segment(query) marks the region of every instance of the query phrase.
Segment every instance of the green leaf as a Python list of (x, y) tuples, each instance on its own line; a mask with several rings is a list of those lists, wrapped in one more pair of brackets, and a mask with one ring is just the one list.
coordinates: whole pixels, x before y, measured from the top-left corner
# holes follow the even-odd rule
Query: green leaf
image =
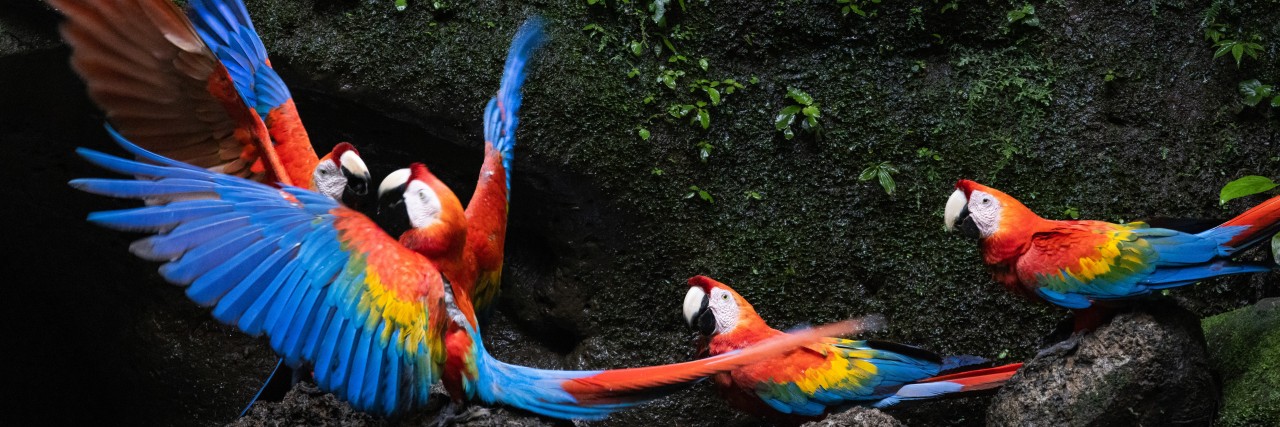
[(1244, 45), (1240, 44), (1236, 44), (1230, 49), (1238, 67), (1242, 59), (1243, 49), (1244, 51)]
[(402, 11), (406, 9), (407, 7), (407, 0), (395, 0), (395, 7), (397, 11)]
[(793, 130), (789, 127), (788, 127), (784, 129), (783, 128), (783, 132), (785, 139), (790, 140), (794, 138), (794, 134)]
[(1225, 40), (1217, 43), (1216, 45), (1218, 48), (1215, 52), (1213, 58), (1218, 58), (1224, 55), (1230, 51), (1234, 42), (1229, 40)]
[(655, 0), (650, 6), (650, 10), (653, 14), (652, 19), (655, 24), (661, 24), (665, 14), (665, 8), (669, 0)]
[(814, 105), (811, 105), (804, 107), (802, 111), (804, 115), (808, 117), (813, 118), (821, 117), (820, 112), (818, 106)]
[(638, 134), (642, 139), (647, 141), (650, 138), (651, 134), (649, 130), (643, 127), (638, 130)]
[(1241, 82), (1238, 86), (1239, 92), (1245, 97), (1244, 104), (1251, 106), (1256, 106), (1262, 99), (1273, 96), (1273, 91), (1272, 86), (1262, 84), (1256, 79)]
[[(1272, 253), (1275, 254), (1280, 253), (1280, 233), (1273, 236), (1271, 243)], [(1274, 262), (1280, 265), (1280, 257), (1273, 257)]]
[(709, 66), (708, 60), (705, 58), (703, 58), (699, 60), (699, 64), (700, 68), (704, 71), (707, 71)]
[(798, 103), (804, 105), (809, 105), (813, 103), (813, 98), (808, 94), (795, 88), (788, 87), (787, 96), (791, 98)]
[(630, 49), (634, 56), (638, 56), (642, 55), (643, 51), (643, 44), (638, 41), (632, 41), (630, 44)]
[(1249, 175), (1230, 182), (1223, 187), (1220, 192), (1220, 204), (1224, 204), (1233, 199), (1260, 193), (1273, 189), (1278, 185), (1269, 178), (1255, 175)]
[(876, 177), (878, 170), (878, 166), (870, 166), (861, 172), (858, 179), (861, 181), (868, 181)]
[(699, 108), (697, 111), (697, 115), (696, 119), (701, 125), (702, 129), (708, 129), (710, 120), (708, 111), (704, 109)]
[(888, 195), (893, 195), (896, 189), (896, 184), (889, 171), (889, 169), (884, 168), (880, 168), (877, 173), (879, 183)]
[(776, 117), (775, 120), (775, 126), (776, 130), (782, 130), (788, 128), (794, 121), (796, 113), (800, 112), (800, 107), (795, 105), (784, 108)]
[(712, 105), (719, 105), (721, 98), (720, 93), (717, 89), (713, 88), (707, 88), (706, 92), (708, 96), (711, 101)]
[(1270, 106), (1276, 108), (1280, 108), (1280, 95), (1278, 95), (1272, 99), (1270, 103)]

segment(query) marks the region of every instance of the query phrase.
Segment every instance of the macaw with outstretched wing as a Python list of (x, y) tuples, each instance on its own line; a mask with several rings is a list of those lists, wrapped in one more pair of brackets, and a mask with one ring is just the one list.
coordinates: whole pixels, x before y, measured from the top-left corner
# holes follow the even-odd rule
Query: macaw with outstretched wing
[(415, 164), (401, 194), (415, 228), (397, 241), (363, 215), (318, 193), (290, 186), (278, 188), (171, 160), (139, 148), (111, 130), (112, 138), (141, 161), (129, 160), (82, 148), (77, 152), (94, 164), (133, 177), (118, 179), (77, 179), (69, 183), (77, 189), (104, 196), (148, 200), (148, 207), (91, 213), (89, 221), (113, 229), (154, 234), (130, 245), (130, 251), (143, 258), (163, 262), (159, 272), (166, 280), (186, 287), (186, 295), (220, 321), (253, 335), (267, 335), (271, 346), (292, 366), (310, 362), (319, 386), (365, 411), (392, 415), (426, 403), (431, 385), (442, 379), (455, 402), (474, 400), (487, 404), (505, 404), (556, 418), (595, 419), (664, 395), (678, 386), (775, 355), (827, 335), (853, 333), (857, 322), (843, 322), (785, 336), (715, 357), (673, 365), (601, 371), (557, 371), (511, 365), (494, 359), (483, 347), (469, 294), (453, 288), (449, 278), (421, 252), (438, 251), (440, 257), (459, 257), (463, 252), (466, 230), (465, 217), (456, 196), (421, 164)]
[(105, 112), (112, 125), (132, 141), (153, 152), (194, 165), (271, 184), (278, 183), (312, 189), (354, 207), (367, 194), (372, 178), (366, 165), (352, 144), (341, 142), (321, 159), (316, 153), (300, 119), (289, 90), (271, 66), (264, 47), (241, 0), (190, 0), (186, 15), (170, 0), (47, 0), (67, 17), (61, 28), (64, 39), (72, 47), (71, 64), (88, 86), (89, 95)]

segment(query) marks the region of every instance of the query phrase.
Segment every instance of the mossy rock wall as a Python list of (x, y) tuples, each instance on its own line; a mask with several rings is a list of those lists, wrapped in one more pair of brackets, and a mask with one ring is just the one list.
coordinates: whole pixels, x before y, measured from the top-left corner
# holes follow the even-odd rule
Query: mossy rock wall
[(1280, 418), (1280, 372), (1276, 369), (1280, 359), (1280, 299), (1266, 299), (1255, 305), (1206, 318), (1202, 322), (1204, 328), (1211, 360), (1220, 375), (1223, 386), (1223, 402), (1218, 424), (1224, 426), (1242, 426), (1275, 424)]
[[(1218, 190), (1228, 181), (1250, 173), (1280, 178), (1280, 122), (1274, 109), (1242, 106), (1237, 84), (1248, 79), (1280, 84), (1280, 8), (1274, 0), (1223, 2), (1169, 1), (905, 2), (859, 3), (869, 16), (843, 15), (837, 1), (668, 1), (663, 25), (655, 23), (650, 1), (585, 0), (409, 2), (407, 11), (396, 12), (391, 0), (247, 0), (252, 17), (318, 145), (350, 140), (383, 172), (422, 160), (466, 198), (480, 164), (482, 108), (496, 89), (510, 38), (521, 22), (535, 13), (546, 18), (551, 38), (530, 71), (518, 136), (503, 300), (487, 333), (492, 351), (505, 360), (544, 367), (601, 368), (680, 361), (692, 356), (693, 338), (678, 316), (686, 278), (703, 273), (734, 286), (774, 327), (787, 328), (871, 313), (887, 314), (892, 326), (877, 338), (916, 344), (944, 353), (1019, 360), (1031, 355), (1065, 310), (1033, 305), (1006, 294), (982, 268), (975, 243), (942, 231), (942, 207), (957, 178), (972, 178), (1004, 190), (1048, 218), (1079, 217), (1117, 221), (1153, 217), (1227, 218), (1262, 200), (1259, 195), (1218, 205)], [(718, 425), (734, 418), (704, 385), (604, 422), (608, 425)], [(1211, 281), (1169, 293), (1202, 317), (1279, 294), (1271, 274)], [(811, 95), (821, 111), (822, 137), (800, 130), (789, 141), (775, 127), (775, 115), (795, 102), (785, 95), (792, 86)], [(1262, 50), (1237, 66), (1229, 54), (1217, 59), (1204, 31), (1208, 22), (1262, 37)], [(707, 106), (707, 126), (669, 114), (670, 107), (712, 101), (695, 83), (720, 81), (721, 103)], [(859, 176), (870, 166), (886, 162), (896, 167), (894, 195)], [(952, 412), (952, 424), (980, 424), (982, 402)], [(149, 283), (176, 301), (179, 291), (166, 288), (140, 263)], [(722, 88), (726, 78), (744, 86), (730, 94)], [(61, 173), (90, 174), (79, 163)], [(123, 244), (94, 250), (125, 252)]]

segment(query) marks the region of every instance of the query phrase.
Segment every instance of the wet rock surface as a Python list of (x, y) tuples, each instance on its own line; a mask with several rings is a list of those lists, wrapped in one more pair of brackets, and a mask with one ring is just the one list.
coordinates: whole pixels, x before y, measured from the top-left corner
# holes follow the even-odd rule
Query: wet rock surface
[(839, 426), (858, 427), (901, 427), (906, 425), (889, 415), (876, 409), (859, 407), (855, 407), (842, 412), (829, 415), (823, 420), (806, 423), (801, 425), (801, 427), (835, 427)]
[(1250, 306), (1204, 319), (1202, 323), (1204, 327), (1211, 363), (1221, 377), (1223, 388), (1223, 405), (1217, 425), (1227, 426), (1274, 425), (1280, 418), (1280, 299), (1268, 298)]
[[(333, 395), (319, 390), (316, 385), (308, 382), (299, 382), (278, 402), (261, 402), (254, 405), (250, 412), (227, 425), (237, 427), (313, 426), (373, 427), (394, 426), (418, 426), (433, 425), (448, 399), (442, 388), (437, 387), (432, 393), (431, 402), (425, 407), (395, 419), (384, 419), (354, 410), (349, 404), (338, 399)], [(540, 427), (557, 425), (534, 416), (516, 413), (506, 408), (490, 408), (470, 407), (460, 411), (451, 425), (459, 427)]]
[(1169, 300), (1142, 304), (1128, 312), (1119, 314), (1108, 324), (1091, 333), (1079, 337), (1074, 347), (1067, 345), (1051, 348), (1027, 363), (995, 396), (988, 411), (987, 424), (997, 426), (1066, 425), (1212, 425), (1217, 413), (1222, 390), (1208, 357), (1198, 318)]

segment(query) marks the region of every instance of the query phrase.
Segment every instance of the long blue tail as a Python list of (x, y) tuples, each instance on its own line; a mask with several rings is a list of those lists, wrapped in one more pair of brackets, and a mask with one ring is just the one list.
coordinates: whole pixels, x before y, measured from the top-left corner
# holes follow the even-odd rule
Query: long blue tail
[(508, 189), (510, 186), (510, 169), (515, 141), (515, 134), (518, 122), (517, 114), (522, 100), (521, 87), (527, 76), (526, 66), (535, 50), (545, 42), (544, 23), (540, 17), (532, 17), (521, 26), (511, 44), (497, 95), (488, 104), (485, 111), (484, 132), (485, 139), (502, 154)]

